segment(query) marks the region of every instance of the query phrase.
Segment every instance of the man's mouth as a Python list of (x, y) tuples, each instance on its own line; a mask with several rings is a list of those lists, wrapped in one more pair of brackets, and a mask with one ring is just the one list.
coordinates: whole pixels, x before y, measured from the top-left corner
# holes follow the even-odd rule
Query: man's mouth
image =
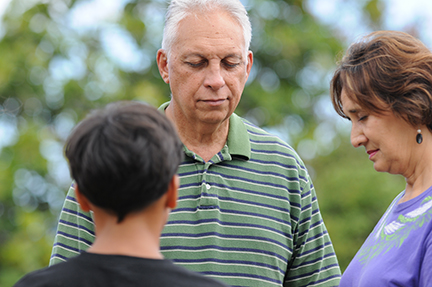
[(228, 99), (225, 98), (221, 98), (223, 99), (216, 99), (200, 100), (205, 103), (213, 106), (217, 106), (223, 103)]

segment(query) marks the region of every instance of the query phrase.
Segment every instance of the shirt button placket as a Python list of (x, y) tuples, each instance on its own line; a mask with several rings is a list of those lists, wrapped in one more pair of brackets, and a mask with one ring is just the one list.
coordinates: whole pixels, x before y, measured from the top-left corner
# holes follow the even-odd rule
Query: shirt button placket
[(211, 189), (211, 185), (208, 183), (207, 182), (207, 172), (210, 165), (208, 162), (206, 164), (205, 162), (203, 173), (202, 182), (203, 184), (202, 189), (202, 193), (206, 193)]
[(212, 163), (208, 162), (204, 164), (204, 169), (202, 173), (201, 195), (200, 202), (200, 206), (210, 206), (214, 205), (214, 198), (208, 195), (210, 192), (212, 185), (206, 181), (208, 177), (207, 174), (208, 170)]

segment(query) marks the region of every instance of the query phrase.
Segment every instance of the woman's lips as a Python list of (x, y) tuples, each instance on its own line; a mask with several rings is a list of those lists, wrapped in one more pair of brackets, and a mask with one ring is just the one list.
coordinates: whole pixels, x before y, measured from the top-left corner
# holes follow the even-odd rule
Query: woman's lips
[(366, 152), (369, 154), (369, 159), (370, 159), (380, 150), (378, 149), (374, 150), (370, 150)]

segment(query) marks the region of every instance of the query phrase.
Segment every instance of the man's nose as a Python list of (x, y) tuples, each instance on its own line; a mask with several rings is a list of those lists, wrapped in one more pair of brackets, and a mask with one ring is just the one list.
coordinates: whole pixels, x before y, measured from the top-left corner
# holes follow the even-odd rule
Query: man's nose
[(225, 85), (225, 81), (223, 76), (222, 73), (223, 72), (220, 66), (220, 63), (217, 64), (215, 63), (209, 65), (207, 71), (206, 70), (206, 75), (204, 83), (205, 86), (210, 88), (214, 90), (217, 90), (221, 88)]

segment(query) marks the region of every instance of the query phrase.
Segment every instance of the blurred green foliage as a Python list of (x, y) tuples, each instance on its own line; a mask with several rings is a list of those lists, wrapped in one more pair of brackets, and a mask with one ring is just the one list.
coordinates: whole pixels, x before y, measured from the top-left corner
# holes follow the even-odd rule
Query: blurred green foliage
[[(57, 220), (70, 180), (62, 149), (64, 141), (73, 126), (92, 109), (117, 100), (140, 100), (157, 106), (169, 99), (169, 88), (160, 78), (155, 61), (156, 52), (160, 45), (166, 2), (161, 0), (116, 1), (118, 5), (105, 14), (89, 5), (90, 1), (58, 0), (54, 1), (12, 0), (3, 19), (3, 36), (0, 43), (0, 286), (11, 286), (26, 273), (48, 265)], [(325, 221), (335, 246), (342, 268), (345, 268), (394, 196), (404, 188), (403, 179), (375, 172), (363, 151), (353, 149), (349, 144), (347, 129), (332, 110), (328, 98), (329, 77), (334, 69), (337, 57), (346, 46), (330, 28), (322, 25), (307, 10), (303, 0), (248, 0), (247, 5), (253, 28), (253, 38), (251, 48), (254, 53), (254, 66), (237, 112), (258, 125), (277, 133), (297, 149), (311, 170)], [(380, 22), (379, 0), (364, 1), (364, 11), (377, 26)]]

